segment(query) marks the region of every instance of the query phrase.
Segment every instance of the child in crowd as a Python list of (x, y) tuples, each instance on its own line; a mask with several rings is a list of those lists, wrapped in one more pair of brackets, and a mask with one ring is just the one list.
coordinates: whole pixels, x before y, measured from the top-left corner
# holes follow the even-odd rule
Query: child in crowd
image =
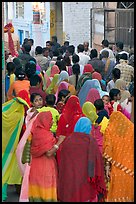
[(104, 103), (104, 109), (108, 112), (108, 116), (109, 114), (112, 110), (112, 107), (110, 103), (110, 97), (108, 95), (104, 95), (102, 98), (102, 99)]
[(56, 104), (56, 108), (60, 114), (61, 114), (65, 105), (65, 100), (68, 95), (69, 97), (70, 92), (71, 91), (67, 90), (64, 89), (60, 91), (58, 95), (58, 100)]
[(52, 114), (53, 119), (53, 123), (51, 129), (50, 129), (51, 131), (54, 135), (55, 136), (57, 128), (57, 124), (60, 116), (59, 112), (56, 110), (55, 105), (56, 98), (54, 94), (50, 94), (46, 96), (46, 106), (48, 107), (45, 107), (45, 106), (39, 109), (38, 108), (38, 112), (50, 111)]
[(96, 121), (95, 122), (96, 126), (100, 124), (105, 116), (108, 120), (109, 118), (108, 113), (104, 108), (104, 103), (102, 99), (98, 99), (94, 102), (94, 106), (96, 107), (98, 117)]
[(112, 107), (112, 109), (111, 109), (109, 114), (110, 116), (113, 111), (118, 111), (122, 112), (122, 108), (119, 102), (119, 101), (121, 98), (121, 93), (119, 89), (114, 88), (112, 89), (111, 89), (109, 93), (110, 99), (110, 103)]

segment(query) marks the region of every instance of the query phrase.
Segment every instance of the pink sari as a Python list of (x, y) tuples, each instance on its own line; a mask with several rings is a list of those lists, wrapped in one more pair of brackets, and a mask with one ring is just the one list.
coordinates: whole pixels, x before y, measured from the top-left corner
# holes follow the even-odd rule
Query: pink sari
[(93, 124), (92, 127), (91, 133), (92, 137), (94, 137), (96, 139), (99, 149), (102, 155), (103, 149), (103, 134), (100, 132), (101, 126), (96, 127), (95, 128)]
[(28, 193), (29, 175), (30, 167), (28, 163), (24, 164), (22, 164), (21, 160), (24, 147), (27, 139), (30, 134), (30, 132), (32, 125), (35, 120), (37, 116), (37, 115), (29, 121), (29, 120), (33, 114), (34, 113), (29, 111), (31, 110), (30, 108), (27, 112), (26, 121), (25, 120), (26, 124), (26, 129), (17, 147), (16, 154), (17, 159), (20, 171), (23, 177), (21, 188), (20, 196), (19, 201), (20, 202), (29, 202), (28, 197)]
[(64, 89), (68, 90), (69, 83), (68, 83), (64, 81), (62, 81), (59, 85), (57, 91), (55, 95), (56, 97), (56, 103), (58, 99), (58, 95), (59, 91), (60, 91)]

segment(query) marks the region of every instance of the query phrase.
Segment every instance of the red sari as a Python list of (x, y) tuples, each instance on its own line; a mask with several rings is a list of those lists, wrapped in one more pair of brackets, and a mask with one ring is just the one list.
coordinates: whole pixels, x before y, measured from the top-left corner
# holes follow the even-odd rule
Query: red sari
[(43, 112), (39, 113), (31, 129), (32, 137), (31, 151), (32, 159), (30, 166), (29, 183), (29, 202), (56, 202), (57, 200), (57, 189), (56, 191), (57, 186), (56, 181), (57, 183), (57, 170), (56, 161), (54, 156), (48, 157), (46, 156), (46, 152), (51, 149), (56, 142), (56, 140), (50, 130), (52, 120), (52, 116), (50, 112), (49, 111), (47, 112)]
[[(68, 100), (63, 110), (59, 120), (57, 129), (56, 133), (56, 137), (59, 137), (60, 135), (69, 136), (74, 130), (75, 125), (79, 118), (85, 115), (82, 113), (82, 109), (81, 109), (78, 97), (74, 95), (72, 95)], [(58, 149), (56, 156), (57, 154), (57, 160), (59, 165), (60, 156), (60, 152), (61, 148), (59, 148), (59, 151)]]
[(88, 201), (93, 202), (93, 201), (100, 193), (102, 197), (104, 196), (106, 192), (106, 188), (104, 180), (104, 168), (103, 163), (102, 156), (99, 151), (98, 146), (95, 139), (90, 136), (89, 135), (84, 133), (75, 132), (71, 134), (64, 140), (61, 151), (61, 157), (59, 169), (58, 190), (58, 199), (62, 202), (83, 202)]

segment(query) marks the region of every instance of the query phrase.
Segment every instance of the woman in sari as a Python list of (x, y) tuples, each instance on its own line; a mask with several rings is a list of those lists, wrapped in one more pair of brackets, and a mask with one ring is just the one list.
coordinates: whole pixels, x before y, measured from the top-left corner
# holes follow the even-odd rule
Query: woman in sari
[(95, 123), (98, 118), (98, 115), (97, 115), (95, 106), (90, 102), (85, 102), (83, 105), (82, 110), (85, 116), (89, 118), (91, 120), (92, 124), (92, 129), (91, 133), (92, 137), (94, 137), (96, 140), (100, 151), (102, 154), (103, 146), (103, 132), (104, 134), (106, 127), (107, 129), (108, 121), (108, 120), (105, 116), (99, 125), (97, 126), (95, 126)]
[[(75, 125), (78, 119), (83, 116), (82, 110), (80, 106), (78, 97), (73, 95), (69, 97), (63, 110), (59, 120), (58, 123), (58, 125), (56, 133), (56, 137), (59, 138), (60, 135), (65, 135), (66, 137), (73, 132), (74, 128)], [(60, 153), (61, 149), (60, 148), (57, 152), (57, 159), (59, 165), (60, 157)]]
[(99, 196), (101, 193), (101, 198), (106, 194), (106, 188), (104, 180), (104, 169), (103, 165), (102, 156), (99, 151), (98, 146), (94, 138), (91, 137), (90, 134), (92, 128), (91, 121), (85, 117), (81, 117), (77, 122), (74, 129), (74, 132), (70, 134), (65, 140), (62, 145), (61, 150), (61, 157), (59, 169), (58, 192), (58, 198), (60, 202), (96, 202), (100, 201)]
[(56, 85), (59, 79), (59, 74), (55, 74), (49, 86), (46, 90), (45, 92), (48, 94), (55, 94), (54, 89), (54, 88)]
[(107, 176), (108, 180), (110, 177), (110, 183), (109, 190), (107, 196), (107, 202), (134, 202), (134, 124), (124, 116), (121, 112), (117, 111), (118, 112), (113, 112), (111, 116), (110, 117), (109, 124), (104, 134), (103, 154), (105, 158), (107, 161), (106, 163), (108, 168), (107, 169)]
[(17, 97), (7, 102), (2, 105), (2, 200), (5, 200), (7, 197), (7, 184), (21, 184), (21, 178), (22, 178), (18, 167), (16, 158), (15, 153), (19, 139), (23, 124), (24, 123), (25, 109), (24, 107), (27, 106), (29, 109), (29, 106), (26, 101), (19, 97)]
[(46, 83), (46, 88), (48, 88), (51, 83), (52, 80), (55, 74), (59, 74), (60, 72), (60, 71), (57, 65), (53, 65), (51, 69), (51, 71), (50, 75), (47, 80)]
[(94, 102), (98, 99), (100, 99), (100, 95), (98, 90), (95, 88), (91, 88), (88, 93), (86, 98), (85, 102), (89, 101), (94, 104)]
[(101, 98), (103, 95), (109, 95), (109, 93), (102, 90), (101, 86), (98, 80), (97, 79), (93, 79), (91, 80), (87, 80), (83, 85), (78, 94), (78, 95), (80, 102), (81, 107), (82, 107), (86, 99), (88, 93), (91, 88), (96, 88), (99, 92)]
[(31, 148), (31, 152), (32, 158), (30, 163), (29, 184), (29, 202), (57, 202), (57, 166), (54, 153), (56, 152), (59, 147), (59, 146), (63, 141), (65, 137), (64, 136), (60, 136), (57, 143), (55, 138), (51, 132), (50, 130), (52, 123), (52, 116), (51, 112), (47, 111), (48, 112), (43, 112), (39, 113), (35, 121), (33, 124), (31, 131), (32, 137)]
[(92, 78), (92, 74), (94, 71), (94, 70), (91, 64), (86, 64), (84, 67), (83, 73), (80, 77), (78, 81), (77, 88), (76, 89), (78, 93), (85, 82), (87, 80), (91, 80)]
[(33, 93), (30, 98), (32, 105), (32, 106), (29, 110), (28, 108), (27, 114), (25, 119), (26, 129), (17, 147), (16, 151), (16, 155), (17, 159), (21, 174), (22, 174), (23, 178), (22, 184), (21, 187), (21, 191), (19, 201), (22, 202), (28, 202), (28, 180), (30, 168), (30, 165), (27, 163), (23, 164), (22, 162), (22, 158), (24, 147), (28, 138), (30, 134), (30, 132), (32, 125), (35, 120), (37, 115), (33, 118), (31, 120), (32, 115), (33, 115), (35, 110), (42, 107), (43, 105), (43, 100), (40, 94), (36, 93)]
[(130, 97), (130, 93), (127, 89), (126, 91), (126, 82), (125, 81), (121, 79), (117, 79), (115, 83), (115, 86), (113, 86), (121, 91), (121, 96), (120, 103), (122, 103), (122, 102)]

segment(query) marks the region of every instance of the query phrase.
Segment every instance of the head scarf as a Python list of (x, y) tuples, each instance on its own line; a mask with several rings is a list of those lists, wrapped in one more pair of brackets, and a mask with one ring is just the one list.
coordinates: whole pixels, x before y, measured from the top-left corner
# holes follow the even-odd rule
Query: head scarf
[(74, 132), (79, 132), (87, 134), (90, 134), (92, 128), (92, 124), (90, 120), (86, 117), (81, 117), (77, 122), (74, 129)]
[(55, 74), (59, 74), (60, 72), (60, 71), (57, 65), (53, 65), (51, 69), (51, 72), (50, 77), (54, 77)]
[(5, 25), (4, 29), (4, 33), (7, 33), (8, 31), (8, 44), (10, 52), (12, 56), (13, 57), (17, 57), (18, 55), (15, 51), (14, 44), (11, 33), (14, 33), (14, 28), (12, 24), (13, 23), (7, 23), (9, 24)]
[(98, 117), (98, 115), (97, 115), (95, 106), (90, 102), (85, 102), (83, 105), (82, 110), (85, 116), (90, 119), (93, 124), (94, 124)]
[(90, 64), (86, 64), (84, 67), (83, 74), (85, 73), (89, 73), (87, 72), (92, 73), (94, 71), (93, 66)]
[(67, 72), (65, 71), (61, 71), (59, 75), (58, 85), (59, 84), (61, 84), (59, 83), (65, 80), (68, 80), (69, 82), (69, 76)]
[(83, 105), (83, 104), (85, 101), (88, 93), (91, 88), (96, 88), (99, 92), (101, 98), (103, 95), (109, 95), (109, 93), (102, 90), (100, 83), (97, 79), (93, 79), (91, 80), (87, 80), (83, 85), (80, 90), (78, 95), (80, 102), (81, 108)]
[(95, 88), (91, 88), (88, 93), (86, 98), (86, 102), (89, 101), (94, 104), (94, 102), (98, 99), (100, 99), (100, 95), (98, 90)]
[(56, 103), (58, 99), (58, 95), (59, 91), (63, 90), (64, 89), (68, 90), (69, 83), (68, 83), (64, 81), (60, 82), (60, 83), (57, 90), (55, 95), (56, 97)]
[(101, 74), (97, 72), (93, 72), (92, 75), (92, 79), (98, 79), (96, 80), (101, 81), (102, 79), (102, 78)]
[(130, 97), (130, 92), (126, 90), (126, 82), (124, 80), (120, 79), (119, 79), (117, 80), (116, 80), (115, 84), (115, 88), (119, 89), (121, 92), (121, 96), (120, 103), (121, 103), (126, 100), (126, 99)]
[(59, 78), (59, 74), (55, 74), (52, 80), (50, 85), (49, 86), (46, 90), (46, 93), (49, 94), (54, 94), (54, 88), (57, 83)]
[(79, 118), (84, 116), (82, 112), (82, 109), (81, 109), (78, 97), (74, 95), (70, 96), (63, 110), (58, 123), (58, 126), (56, 134), (57, 136), (62, 135), (68, 136), (73, 132), (74, 128), (74, 127), (76, 123)]
[(32, 141), (31, 152), (34, 157), (38, 157), (44, 154), (44, 153), (52, 148), (56, 141), (52, 134), (50, 130), (52, 123), (52, 115), (50, 111), (46, 111), (48, 112), (42, 112), (38, 114), (36, 118), (34, 123), (33, 124), (31, 129), (32, 137)]

